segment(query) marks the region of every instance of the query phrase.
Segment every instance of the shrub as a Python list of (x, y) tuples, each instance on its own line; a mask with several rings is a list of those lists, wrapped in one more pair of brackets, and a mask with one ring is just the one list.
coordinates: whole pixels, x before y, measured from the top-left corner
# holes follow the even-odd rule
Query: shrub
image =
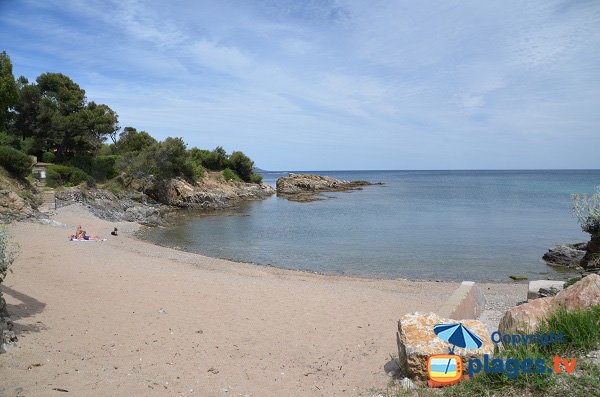
[(118, 172), (116, 168), (116, 164), (119, 156), (113, 155), (108, 155), (104, 156), (98, 156), (93, 160), (91, 174), (94, 179), (98, 181), (102, 181), (109, 180), (117, 176)]
[(42, 161), (45, 163), (54, 163), (56, 155), (52, 152), (44, 152), (42, 156)]
[(224, 171), (223, 169), (223, 176), (225, 180), (229, 181), (231, 180), (236, 181), (240, 181), (240, 177), (232, 170), (228, 168), (227, 167)]
[(597, 235), (600, 234), (600, 186), (596, 186), (596, 193), (590, 195), (582, 194), (572, 194), (573, 204), (573, 210), (574, 214), (581, 226), (582, 230), (593, 235)]
[(250, 182), (258, 184), (262, 183), (263, 176), (255, 173), (252, 173), (250, 178)]
[(24, 153), (13, 148), (8, 146), (0, 146), (0, 164), (10, 172), (15, 175), (19, 177), (24, 177), (30, 174), (33, 163), (33, 159), (29, 156)]
[(53, 165), (48, 167), (46, 182), (48, 186), (52, 187), (65, 186), (76, 186), (84, 182), (86, 182), (89, 186), (93, 186), (95, 183), (94, 179), (82, 170), (75, 167), (63, 165)]
[(234, 170), (239, 176), (243, 181), (249, 182), (253, 173), (254, 162), (247, 156), (243, 152), (239, 151), (234, 151), (229, 158), (229, 162), (230, 168)]
[(199, 153), (202, 159), (202, 166), (210, 170), (217, 171), (223, 170), (229, 166), (229, 160), (227, 156), (226, 152), (222, 147), (218, 146), (212, 151), (208, 153)]

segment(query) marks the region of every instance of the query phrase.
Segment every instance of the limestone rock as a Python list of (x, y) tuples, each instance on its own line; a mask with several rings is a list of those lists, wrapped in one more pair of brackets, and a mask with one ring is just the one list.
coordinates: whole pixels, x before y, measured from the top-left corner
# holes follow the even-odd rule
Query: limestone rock
[(330, 192), (360, 189), (364, 186), (373, 185), (374, 183), (363, 181), (348, 181), (335, 179), (330, 177), (311, 174), (290, 174), (286, 177), (282, 177), (277, 180), (276, 185), (278, 195), (293, 201), (310, 201), (319, 200), (314, 196), (320, 192)]
[(503, 333), (517, 333), (521, 332), (526, 333), (534, 332), (537, 328), (538, 322), (556, 309), (554, 301), (555, 297), (547, 297), (543, 298), (535, 299), (529, 302), (512, 308), (507, 311), (502, 318), (498, 327), (499, 331)]
[(580, 263), (586, 253), (586, 243), (580, 243), (576, 244), (563, 244), (552, 247), (548, 252), (544, 254), (542, 258), (548, 265), (575, 268), (580, 268)]
[(600, 305), (600, 275), (594, 274), (590, 274), (571, 286), (557, 294), (555, 298), (557, 307), (559, 305), (568, 310), (579, 309), (584, 309)]
[(399, 362), (401, 370), (404, 376), (423, 380), (427, 380), (427, 360), (430, 355), (437, 354), (447, 354), (450, 344), (437, 336), (433, 330), (435, 325), (444, 323), (449, 324), (456, 324), (461, 323), (479, 336), (483, 342), (482, 348), (474, 350), (467, 350), (456, 346), (455, 354), (462, 357), (463, 367), (467, 368), (467, 359), (476, 357), (482, 359), (484, 354), (492, 355), (494, 351), (494, 346), (490, 338), (487, 326), (478, 320), (465, 320), (459, 321), (440, 317), (434, 313), (422, 313), (416, 312), (402, 316), (398, 322), (397, 340), (399, 353)]

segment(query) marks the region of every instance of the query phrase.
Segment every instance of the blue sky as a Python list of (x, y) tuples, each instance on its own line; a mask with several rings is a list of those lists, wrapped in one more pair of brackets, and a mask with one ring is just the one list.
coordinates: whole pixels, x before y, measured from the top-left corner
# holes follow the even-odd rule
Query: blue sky
[(64, 72), (85, 89), (88, 99), (107, 104), (119, 114), (121, 125), (146, 130), (156, 137), (181, 136), (192, 146), (245, 151), (264, 169), (445, 169), (600, 168), (600, 3), (596, 1), (368, 1), (69, 1), (0, 1), (0, 44), (12, 59), (15, 75), (24, 75), (32, 80), (42, 72)]

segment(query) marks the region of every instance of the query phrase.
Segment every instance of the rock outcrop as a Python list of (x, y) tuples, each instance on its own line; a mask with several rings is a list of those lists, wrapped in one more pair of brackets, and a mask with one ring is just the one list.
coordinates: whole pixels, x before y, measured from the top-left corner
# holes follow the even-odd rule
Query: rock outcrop
[(375, 185), (380, 185), (383, 183), (373, 183), (366, 181), (346, 181), (324, 176), (309, 174), (290, 174), (286, 177), (281, 177), (276, 181), (277, 195), (293, 201), (314, 201), (319, 199), (316, 195), (323, 192), (332, 192), (352, 190), (361, 190), (364, 186)]
[(580, 263), (586, 254), (587, 243), (579, 243), (575, 244), (563, 244), (555, 246), (548, 250), (548, 252), (544, 254), (542, 258), (548, 265), (565, 267), (577, 269), (581, 269)]
[(459, 321), (440, 317), (434, 313), (422, 313), (417, 312), (403, 315), (398, 322), (397, 340), (400, 370), (403, 376), (407, 376), (414, 379), (427, 380), (427, 358), (433, 354), (447, 354), (450, 345), (435, 334), (433, 329), (436, 324), (456, 324), (461, 323), (479, 336), (483, 342), (482, 348), (474, 350), (469, 350), (456, 347), (454, 353), (462, 358), (463, 368), (467, 368), (467, 362), (469, 358), (482, 358), (484, 354), (493, 355), (494, 346), (489, 336), (489, 332), (485, 324), (478, 320), (463, 320)]
[(164, 223), (161, 214), (162, 209), (160, 204), (143, 194), (135, 192), (120, 192), (116, 193), (102, 189), (85, 189), (77, 187), (55, 193), (57, 209), (75, 203), (79, 203), (89, 208), (92, 213), (102, 219), (113, 221), (123, 221), (136, 222), (147, 225), (158, 225)]
[(0, 353), (4, 353), (14, 347), (17, 341), (17, 338), (15, 334), (12, 330), (13, 324), (9, 317), (9, 313), (7, 312), (5, 299), (0, 291)]
[(587, 249), (585, 254), (580, 263), (583, 268), (587, 271), (600, 271), (600, 235), (592, 235), (590, 242), (587, 243)]
[(0, 223), (8, 223), (29, 218), (38, 215), (37, 205), (34, 199), (35, 189), (27, 180), (14, 178), (0, 165)]
[(197, 183), (193, 185), (179, 178), (164, 182), (151, 184), (145, 187), (144, 192), (129, 191), (121, 192), (114, 192), (102, 189), (86, 189), (78, 187), (64, 190), (56, 193), (56, 203), (58, 208), (74, 203), (81, 203), (90, 209), (92, 213), (101, 218), (112, 221), (127, 221), (150, 225), (159, 225), (165, 223), (162, 216), (165, 212), (178, 208), (201, 209), (222, 209), (234, 206), (245, 200), (257, 200), (267, 198), (276, 192), (270, 185), (235, 182), (219, 181), (211, 179)]
[(562, 306), (565, 310), (584, 309), (600, 305), (600, 276), (596, 274), (590, 274), (571, 286), (561, 291), (555, 296), (536, 299), (510, 309), (505, 313), (499, 324), (499, 330), (503, 333), (516, 333), (523, 332), (528, 333), (535, 332), (540, 321), (550, 315)]
[(202, 209), (222, 209), (231, 207), (236, 205), (243, 201), (252, 200), (260, 200), (268, 197), (274, 194), (275, 190), (270, 186), (264, 183), (260, 184), (238, 182), (236, 181), (220, 181), (212, 179), (207, 179), (193, 185), (181, 179), (177, 178), (164, 183), (160, 183), (156, 184), (147, 191), (149, 195), (164, 204), (181, 208)]

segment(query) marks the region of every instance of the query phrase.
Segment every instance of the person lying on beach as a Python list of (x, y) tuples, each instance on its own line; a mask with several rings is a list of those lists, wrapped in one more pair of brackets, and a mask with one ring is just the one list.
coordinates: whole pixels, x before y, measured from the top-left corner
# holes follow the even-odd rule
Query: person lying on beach
[(89, 236), (87, 235), (85, 230), (83, 230), (81, 226), (80, 224), (77, 228), (75, 235), (75, 239), (80, 240), (99, 240), (99, 237), (97, 236)]

